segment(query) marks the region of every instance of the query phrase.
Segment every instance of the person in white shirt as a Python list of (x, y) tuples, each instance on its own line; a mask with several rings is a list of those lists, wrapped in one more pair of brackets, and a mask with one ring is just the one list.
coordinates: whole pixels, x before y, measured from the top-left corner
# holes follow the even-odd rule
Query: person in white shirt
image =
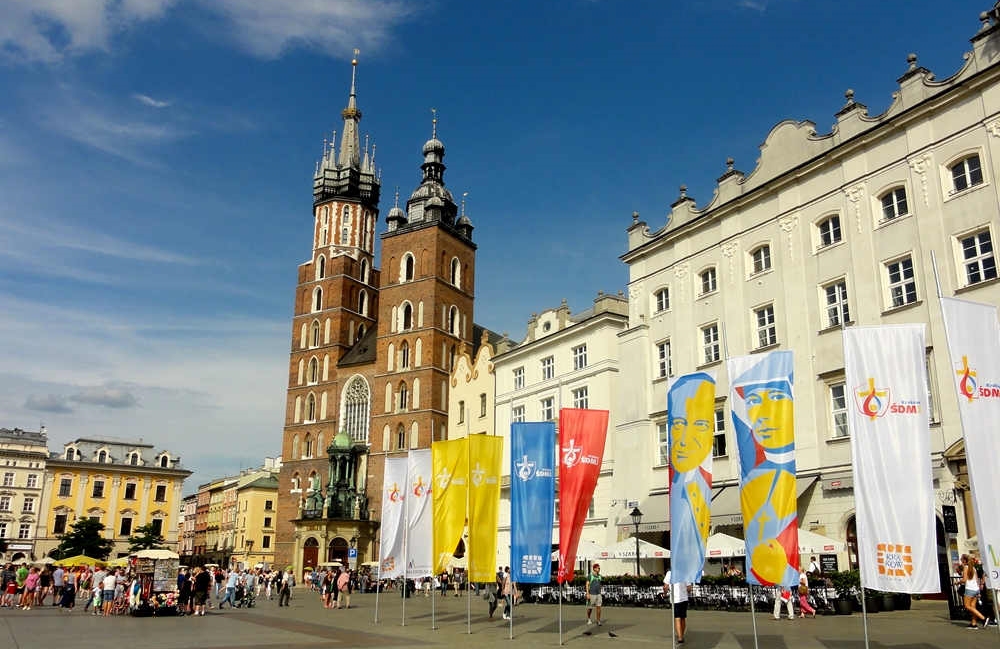
[(103, 612), (104, 617), (112, 615), (112, 609), (115, 597), (115, 592), (117, 581), (117, 569), (116, 571), (107, 573), (103, 579), (102, 588)]
[(810, 575), (817, 576), (820, 574), (821, 570), (814, 555), (811, 559), (809, 567), (807, 571)]
[(688, 601), (688, 584), (682, 583), (671, 584), (671, 571), (667, 571), (663, 581), (663, 587), (664, 593), (670, 594), (670, 599), (673, 612), (674, 624), (674, 629), (678, 644), (683, 644), (686, 631), (686, 624)]

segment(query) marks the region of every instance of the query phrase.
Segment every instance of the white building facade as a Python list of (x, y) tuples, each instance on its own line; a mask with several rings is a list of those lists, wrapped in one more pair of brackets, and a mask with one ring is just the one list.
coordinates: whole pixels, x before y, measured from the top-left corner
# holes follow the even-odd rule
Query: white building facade
[[(846, 409), (853, 407), (852, 388), (845, 385), (841, 327), (909, 323), (927, 324), (932, 461), (941, 559), (972, 549), (966, 540), (975, 534), (965, 473), (962, 431), (935, 281), (933, 258), (937, 260), (942, 294), (996, 305), (1000, 299), (994, 247), (1000, 222), (1000, 26), (986, 18), (961, 69), (940, 82), (911, 55), (887, 111), (875, 117), (849, 93), (830, 134), (817, 134), (814, 123), (786, 121), (775, 126), (764, 141), (756, 168), (744, 176), (730, 159), (710, 203), (700, 207), (682, 190), (664, 225), (651, 228), (634, 213), (624, 260), (629, 270), (628, 329), (620, 336), (620, 362), (630, 380), (620, 381), (613, 418), (618, 440), (631, 440), (628, 455), (620, 442), (615, 454), (635, 486), (644, 516), (642, 529), (647, 540), (666, 543), (669, 524), (666, 515), (665, 397), (668, 377), (702, 369), (718, 373), (717, 428), (712, 530), (742, 535), (736, 485), (738, 473), (727, 418), (725, 357), (783, 349), (795, 354), (795, 407), (800, 526), (839, 540), (854, 541), (854, 506)], [(959, 530), (955, 538), (944, 535), (944, 507), (956, 506)], [(838, 556), (840, 569), (857, 564), (853, 549)]]

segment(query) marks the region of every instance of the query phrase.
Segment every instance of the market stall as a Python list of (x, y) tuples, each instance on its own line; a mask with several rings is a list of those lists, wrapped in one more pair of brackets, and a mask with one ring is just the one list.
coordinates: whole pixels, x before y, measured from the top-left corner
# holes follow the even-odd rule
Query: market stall
[(178, 593), (177, 580), (179, 568), (179, 555), (166, 549), (148, 549), (139, 551), (129, 558), (130, 565), (134, 578), (129, 591), (129, 608), (133, 615), (142, 616), (157, 616), (174, 615), (178, 614), (177, 603)]

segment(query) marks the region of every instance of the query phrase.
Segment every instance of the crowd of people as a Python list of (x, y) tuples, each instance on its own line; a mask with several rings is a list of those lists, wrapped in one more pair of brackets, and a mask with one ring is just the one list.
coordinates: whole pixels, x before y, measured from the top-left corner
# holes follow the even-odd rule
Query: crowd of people
[(88, 612), (92, 606), (94, 615), (111, 615), (113, 603), (125, 596), (130, 581), (124, 570), (82, 566), (78, 567), (16, 565), (7, 563), (0, 572), (0, 607), (15, 608), (26, 611), (48, 605), (71, 612), (82, 597), (85, 601), (84, 610)]

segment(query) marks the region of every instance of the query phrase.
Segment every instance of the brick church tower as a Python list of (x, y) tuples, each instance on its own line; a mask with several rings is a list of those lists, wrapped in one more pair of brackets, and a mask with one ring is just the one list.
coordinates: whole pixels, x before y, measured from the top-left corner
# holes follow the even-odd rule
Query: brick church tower
[(309, 260), (299, 266), (295, 298), (277, 515), (274, 533), (276, 567), (294, 566), (299, 579), (304, 569), (329, 561), (347, 562), (355, 547), (358, 562), (375, 560), (384, 457), (446, 438), (448, 376), (455, 356), (464, 341), (473, 348), (473, 284), (476, 246), (471, 239), (473, 227), (444, 185), (444, 146), (436, 136), (436, 118), (432, 138), (423, 146), (422, 180), (402, 210), (397, 204), (387, 215), (387, 231), (381, 235), (381, 273), (373, 263), (381, 179), (374, 162), (375, 147), (361, 146), (358, 127), (362, 115), (356, 104), (357, 59), (353, 60), (351, 88), (338, 150), (336, 136), (325, 147), (314, 174), (312, 247)]

